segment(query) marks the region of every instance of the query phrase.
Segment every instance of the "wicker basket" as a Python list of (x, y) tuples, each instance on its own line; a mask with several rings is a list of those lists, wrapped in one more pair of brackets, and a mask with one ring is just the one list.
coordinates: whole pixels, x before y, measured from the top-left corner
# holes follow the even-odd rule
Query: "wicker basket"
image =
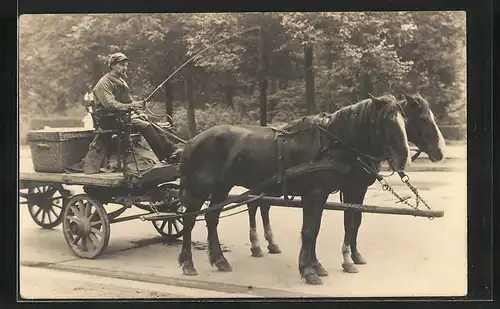
[(28, 133), (28, 142), (30, 147), (34, 169), (37, 172), (64, 172), (69, 167), (81, 161), (85, 156), (92, 141), (94, 134), (92, 130), (81, 128), (50, 128), (42, 130), (33, 130)]

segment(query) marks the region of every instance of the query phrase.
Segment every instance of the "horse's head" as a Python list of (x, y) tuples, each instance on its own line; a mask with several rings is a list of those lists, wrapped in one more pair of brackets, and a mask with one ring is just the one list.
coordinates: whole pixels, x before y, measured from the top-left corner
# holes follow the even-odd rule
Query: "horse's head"
[(422, 151), (428, 155), (430, 160), (433, 162), (441, 161), (444, 156), (445, 141), (436, 123), (434, 114), (432, 112), (427, 101), (420, 94), (412, 95), (404, 94), (405, 100), (402, 104), (407, 124), (407, 132), (409, 141), (413, 143)]
[[(394, 171), (399, 172), (403, 172), (411, 161), (409, 144), (406, 131), (406, 127), (402, 109), (396, 100), (394, 96), (390, 95), (375, 97), (370, 94), (371, 104), (368, 105), (369, 110), (367, 113), (370, 123), (376, 125), (371, 127), (373, 132), (367, 133), (371, 135), (372, 144), (371, 148), (383, 152), (381, 155), (387, 160)], [(380, 145), (384, 145), (381, 150)]]

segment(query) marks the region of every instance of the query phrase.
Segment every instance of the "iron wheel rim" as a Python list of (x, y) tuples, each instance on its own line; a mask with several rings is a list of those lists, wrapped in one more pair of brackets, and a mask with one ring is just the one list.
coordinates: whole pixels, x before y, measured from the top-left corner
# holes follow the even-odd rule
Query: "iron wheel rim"
[(64, 210), (63, 231), (66, 241), (73, 253), (79, 257), (91, 259), (97, 256), (107, 247), (110, 236), (110, 226), (109, 219), (105, 210), (101, 203), (92, 199), (85, 194), (80, 194), (71, 198), (68, 202)]

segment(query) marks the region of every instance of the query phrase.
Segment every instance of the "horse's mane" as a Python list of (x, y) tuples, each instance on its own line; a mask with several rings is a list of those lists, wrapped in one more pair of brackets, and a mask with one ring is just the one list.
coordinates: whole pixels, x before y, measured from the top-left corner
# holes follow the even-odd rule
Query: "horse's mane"
[(382, 120), (395, 116), (401, 110), (401, 106), (393, 95), (384, 95), (376, 98), (377, 102), (370, 98), (358, 102), (344, 107), (332, 113), (321, 112), (315, 115), (304, 116), (294, 121), (277, 128), (292, 133), (308, 129), (314, 126), (322, 126), (343, 141), (347, 143), (351, 142), (361, 136), (367, 145), (380, 140), (376, 128), (380, 127)]
[[(358, 102), (344, 107), (332, 113), (322, 112), (316, 115), (304, 116), (279, 128), (290, 132), (297, 132), (317, 125), (325, 127), (332, 133), (345, 142), (349, 142), (356, 137), (362, 135), (365, 143), (370, 144), (379, 140), (378, 133), (374, 126), (379, 127), (381, 121), (395, 115), (401, 108), (393, 95), (384, 95), (376, 98), (377, 102), (370, 98)], [(384, 104), (381, 108), (380, 104)]]

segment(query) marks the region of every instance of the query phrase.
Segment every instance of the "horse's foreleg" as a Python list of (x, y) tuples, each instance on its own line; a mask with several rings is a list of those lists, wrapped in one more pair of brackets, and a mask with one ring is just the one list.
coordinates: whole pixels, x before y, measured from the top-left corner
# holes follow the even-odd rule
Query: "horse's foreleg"
[(344, 211), (344, 239), (341, 252), (342, 252), (343, 261), (342, 266), (344, 271), (348, 273), (357, 273), (358, 271), (351, 256), (352, 255), (351, 246), (351, 240), (353, 236), (353, 211)]
[(273, 254), (277, 254), (281, 253), (279, 246), (275, 243), (272, 230), (271, 228), (269, 215), (270, 207), (272, 207), (268, 204), (265, 204), (260, 206), (260, 210), (263, 224), (265, 239), (267, 240), (269, 253)]
[(351, 242), (352, 255), (351, 256), (355, 264), (364, 264), (368, 263), (366, 261), (358, 250), (357, 245), (357, 239), (359, 228), (361, 224), (362, 220), (362, 212), (355, 212), (353, 215), (353, 228)]
[[(185, 230), (185, 234), (183, 236), (183, 242), (181, 251), (178, 258), (178, 261), (182, 268), (184, 275), (193, 276), (198, 274), (194, 266), (192, 258), (191, 238), (192, 234), (192, 229), (194, 228), (196, 221), (196, 216), (186, 216), (183, 220)], [(182, 198), (183, 202), (186, 207), (186, 212), (194, 212), (200, 210), (203, 202), (195, 199), (190, 196), (186, 189), (184, 193)]]
[[(358, 271), (354, 264), (366, 264), (366, 262), (357, 248), (357, 237), (362, 218), (362, 212), (358, 211), (344, 211), (344, 227), (345, 233), (344, 242), (342, 248), (342, 252), (344, 261), (343, 264), (344, 271), (351, 273), (356, 273)], [(343, 202), (348, 203), (362, 204), (368, 187), (350, 187), (349, 190), (342, 191)]]
[[(216, 209), (218, 210), (208, 211), (205, 215), (205, 220), (207, 224), (208, 238), (208, 246), (209, 260), (211, 265), (217, 266), (220, 271), (224, 271), (228, 272), (233, 270), (232, 269), (229, 263), (224, 256), (221, 248), (217, 229), (220, 217), (221, 209)], [(227, 197), (227, 193), (222, 195), (218, 195), (212, 194), (212, 200), (209, 206), (209, 208), (213, 205), (221, 202)]]
[(259, 239), (256, 227), (256, 217), (257, 209), (259, 206), (256, 202), (252, 202), (248, 204), (247, 203), (249, 218), (249, 222), (250, 228), (249, 233), (249, 237), (251, 244), (251, 249), (252, 257), (263, 257), (263, 253), (261, 248), (260, 246)]
[(317, 258), (316, 253), (316, 249), (315, 251), (316, 246), (316, 242), (317, 238), (316, 238), (313, 243), (313, 256), (312, 258), (313, 262), (313, 266), (318, 276), (327, 276), (329, 275), (325, 268), (322, 265)]
[(328, 195), (318, 191), (304, 196), (302, 197), (303, 217), (303, 225), (301, 234), (302, 238), (302, 244), (299, 259), (299, 269), (301, 276), (305, 279), (307, 284), (323, 284), (315, 268), (320, 265), (315, 253), (315, 246), (321, 223), (323, 209)]
[[(355, 264), (366, 264), (366, 261), (358, 250), (357, 243), (357, 239), (358, 233), (362, 220), (362, 211), (356, 211), (352, 213), (352, 231), (351, 244), (350, 242), (352, 252), (351, 256)], [(367, 190), (366, 185), (361, 187), (354, 187), (349, 190), (345, 196), (347, 203), (351, 203), (362, 204), (364, 200)]]

